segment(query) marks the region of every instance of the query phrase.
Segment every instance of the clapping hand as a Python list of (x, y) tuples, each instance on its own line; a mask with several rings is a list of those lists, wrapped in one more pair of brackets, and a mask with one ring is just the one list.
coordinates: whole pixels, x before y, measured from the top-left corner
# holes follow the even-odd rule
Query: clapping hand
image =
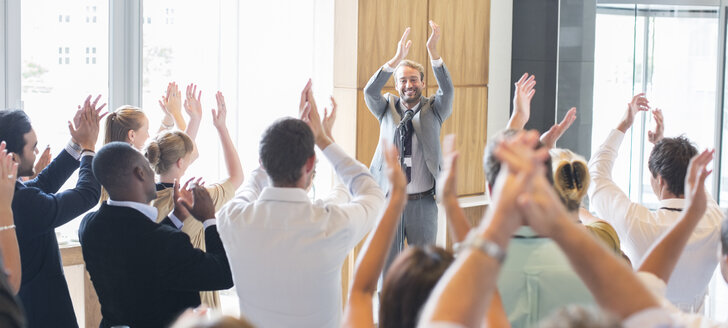
[(47, 146), (41, 155), (38, 159), (34, 167), (34, 174), (28, 179), (33, 179), (47, 166), (48, 166), (51, 160), (51, 155), (50, 146)]
[(387, 63), (391, 68), (395, 68), (403, 59), (405, 59), (412, 45), (412, 41), (407, 39), (409, 35), (411, 28), (407, 27), (397, 45), (397, 50), (395, 56)]
[(68, 126), (73, 142), (79, 144), (83, 149), (94, 150), (99, 132), (99, 122), (108, 112), (100, 115), (101, 110), (107, 105), (105, 103), (96, 109), (96, 107), (101, 96), (100, 94), (92, 103), (90, 102), (91, 96), (90, 94), (86, 99), (83, 106), (76, 114), (74, 118), (75, 127), (71, 121), (68, 122)]
[(179, 91), (178, 85), (174, 82), (169, 82), (166, 93), (159, 101), (160, 108), (165, 115), (163, 122), (167, 122), (172, 121), (171, 123), (167, 123), (164, 125), (169, 126), (174, 124), (174, 117), (181, 115), (181, 108), (182, 104), (181, 99), (181, 94)]
[(12, 201), (14, 194), (17, 176), (18, 164), (13, 161), (12, 155), (7, 152), (5, 140), (0, 143), (0, 206), (4, 209), (10, 210)]
[(642, 111), (646, 111), (650, 110), (649, 102), (643, 92), (634, 96), (628, 105), (628, 107), (617, 129), (624, 133), (633, 125), (634, 118), (638, 112)]
[(459, 154), (456, 148), (456, 137), (453, 133), (445, 136), (443, 144), (443, 164), (439, 180), (437, 180), (443, 183), (438, 184), (438, 194), (444, 199), (457, 197), (457, 161)]
[(658, 108), (652, 110), (653, 117), (656, 123), (655, 131), (648, 131), (648, 141), (653, 144), (657, 144), (661, 140), (663, 139), (664, 135), (664, 120), (662, 110)]
[(312, 85), (310, 78), (301, 94), (301, 104), (299, 108), (300, 115), (300, 119), (306, 123), (312, 130), (315, 142), (320, 149), (324, 149), (333, 141), (326, 135), (320, 115), (318, 112), (316, 103), (313, 96)]
[(687, 170), (687, 174), (685, 180), (685, 186), (684, 195), (686, 202), (686, 211), (689, 212), (697, 217), (702, 217), (706, 210), (707, 206), (707, 198), (705, 188), (705, 180), (713, 171), (707, 169), (707, 165), (712, 161), (715, 150), (706, 150), (691, 159)]
[(336, 117), (337, 108), (337, 104), (333, 96), (330, 97), (331, 103), (331, 109), (332, 107), (330, 114), (327, 107), (324, 108), (324, 115), (322, 123), (325, 134), (333, 141), (334, 140), (332, 130)]
[(429, 20), (429, 24), (432, 30), (432, 32), (426, 44), (431, 61), (432, 60), (437, 60), (441, 58), (437, 50), (437, 44), (440, 38), (441, 33), (440, 32), (440, 26), (431, 20)]

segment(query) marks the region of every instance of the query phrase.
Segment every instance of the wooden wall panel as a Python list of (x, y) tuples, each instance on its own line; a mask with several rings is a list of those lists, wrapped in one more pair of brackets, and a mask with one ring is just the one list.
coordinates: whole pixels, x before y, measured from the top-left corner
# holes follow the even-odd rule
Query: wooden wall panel
[[(483, 206), (467, 207), (463, 208), (467, 219), (471, 226), (475, 228), (479, 225), (487, 209), (487, 205), (481, 205)], [(447, 233), (445, 247), (448, 250), (452, 250), (455, 243), (454, 242), (451, 235)]]
[[(485, 192), (485, 177), (482, 165), (482, 159), (486, 143), (487, 97), (487, 87), (458, 87), (455, 91), (452, 116), (445, 121), (441, 133), (441, 140), (448, 134), (454, 133), (457, 137), (457, 148), (460, 154), (458, 162), (459, 177), (458, 186), (458, 192), (460, 196), (481, 194)], [(428, 95), (435, 92), (437, 88), (428, 88)]]
[[(395, 55), (398, 43), (406, 27), (412, 27), (408, 38), (413, 42), (407, 58), (424, 64), (428, 57), (426, 49), (426, 42), (429, 31), (427, 2), (419, 0), (360, 0), (358, 15), (358, 87), (363, 88), (369, 79), (378, 69)], [(389, 86), (394, 87), (391, 80)]]
[[(429, 0), (429, 18), (440, 25), (442, 34), (438, 49), (444, 61), (451, 73), (453, 81), (456, 86), (484, 86), (488, 83), (490, 8), (490, 0)], [(434, 85), (435, 81), (431, 79), (432, 73), (430, 68), (427, 73), (427, 81)]]

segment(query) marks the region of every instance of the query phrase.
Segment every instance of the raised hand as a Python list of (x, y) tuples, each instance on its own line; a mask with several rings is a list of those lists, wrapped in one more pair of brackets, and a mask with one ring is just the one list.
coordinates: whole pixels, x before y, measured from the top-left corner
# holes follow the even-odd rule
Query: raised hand
[(399, 157), (397, 148), (392, 144), (384, 144), (384, 153), (386, 165), (386, 173), (391, 186), (391, 190), (392, 194), (397, 193), (404, 195), (407, 183), (406, 178), (402, 170), (401, 166), (399, 162)]
[(227, 111), (224, 96), (219, 90), (216, 94), (217, 107), (218, 107), (217, 111), (214, 109), (211, 110), (212, 114), (212, 118), (213, 124), (217, 129), (226, 128), (226, 117)]
[[(11, 154), (7, 152), (5, 140), (0, 143), (0, 208), (10, 210), (12, 201), (14, 194), (17, 176), (18, 163), (14, 162)], [(3, 223), (4, 226), (9, 224)], [(13, 219), (11, 215), (9, 219)]]
[(183, 203), (185, 202), (189, 204), (194, 203), (192, 193), (187, 190), (189, 183), (195, 178), (193, 177), (186, 182), (182, 188), (180, 188), (179, 183), (177, 179), (174, 180), (173, 193), (174, 208), (173, 213), (178, 219), (183, 221), (191, 215)]
[(530, 109), (531, 101), (536, 91), (534, 87), (536, 84), (535, 75), (529, 75), (529, 73), (524, 73), (520, 79), (515, 83), (514, 100), (513, 98), (514, 110), (509, 122), (508, 127), (510, 129), (523, 129), (530, 117)]
[(573, 123), (576, 119), (576, 108), (572, 107), (567, 113), (561, 122), (552, 126), (548, 131), (541, 135), (540, 141), (548, 148), (554, 148), (558, 140), (568, 129)]
[(306, 99), (301, 115), (301, 119), (311, 128), (316, 145), (322, 150), (332, 142), (325, 133), (324, 130), (320, 115), (318, 112), (311, 85), (311, 80), (309, 80), (303, 90), (302, 95), (302, 99)]
[(395, 56), (387, 63), (391, 68), (395, 68), (402, 60), (406, 58), (410, 48), (412, 45), (412, 41), (407, 39), (410, 32), (410, 27), (407, 27), (397, 45), (397, 50)]
[(47, 146), (41, 155), (38, 159), (34, 167), (34, 172), (33, 176), (30, 177), (30, 179), (34, 179), (50, 162), (51, 161), (51, 157), (50, 146)]
[(634, 96), (628, 105), (628, 107), (622, 119), (617, 128), (619, 130), (624, 133), (633, 125), (635, 115), (641, 111), (646, 111), (650, 110), (649, 102), (643, 92)]
[(180, 200), (180, 202), (196, 220), (203, 222), (208, 219), (215, 219), (215, 207), (209, 192), (201, 185), (197, 185), (192, 188), (193, 199), (191, 204), (186, 200)]
[(325, 134), (333, 141), (334, 140), (332, 130), (334, 123), (336, 119), (337, 104), (333, 96), (330, 97), (331, 103), (331, 110), (330, 114), (327, 107), (324, 108), (324, 115), (322, 123)]
[(545, 169), (543, 163), (549, 155), (545, 148), (535, 149), (538, 143), (538, 132), (534, 131), (522, 131), (511, 138), (500, 143), (493, 154), (502, 162), (502, 166), (493, 188), (492, 197), (492, 203), (499, 216), (508, 218), (501, 222), (501, 228), (506, 230), (490, 237), (501, 240), (510, 238), (510, 234), (523, 224), (524, 220), (517, 206), (517, 199), (531, 190), (532, 181), (544, 176)]
[(437, 50), (437, 44), (439, 40), (440, 36), (440, 26), (431, 20), (430, 19), (429, 24), (432, 30), (432, 32), (426, 44), (431, 61), (432, 60), (437, 60), (441, 58)]
[(201, 89), (198, 93), (196, 84), (189, 84), (186, 89), (186, 98), (184, 102), (184, 107), (186, 112), (190, 117), (191, 120), (197, 120), (201, 119), (202, 113), (202, 108), (200, 100), (201, 98)]
[(166, 118), (174, 119), (174, 115), (180, 115), (182, 106), (181, 95), (178, 86), (175, 82), (169, 82), (166, 93), (160, 100), (159, 103), (162, 110), (165, 114)]
[(655, 120), (656, 126), (654, 131), (648, 131), (648, 141), (653, 144), (657, 144), (661, 140), (663, 139), (664, 135), (664, 120), (662, 110), (658, 108), (651, 111)]
[(99, 114), (106, 104), (104, 104), (97, 108), (97, 104), (101, 96), (100, 94), (93, 102), (90, 102), (91, 96), (89, 95), (86, 99), (82, 108), (80, 115), (77, 113), (78, 118), (74, 117), (74, 121), (78, 120), (79, 124), (75, 126), (68, 120), (68, 126), (73, 142), (79, 144), (83, 149), (94, 150), (99, 132), (99, 122), (107, 113), (100, 115)]
[(443, 166), (440, 175), (438, 187), (439, 188), (438, 193), (443, 199), (452, 198), (457, 198), (457, 161), (459, 154), (456, 148), (456, 137), (453, 133), (445, 136), (443, 144)]
[(518, 199), (518, 203), (525, 220), (534, 231), (543, 236), (548, 237), (553, 237), (560, 229), (564, 224), (570, 224), (569, 214), (564, 206), (556, 194), (553, 188), (543, 175), (539, 175), (534, 177), (532, 192), (522, 195)]
[(706, 210), (707, 204), (707, 198), (705, 190), (705, 180), (713, 171), (707, 169), (707, 165), (712, 161), (715, 150), (706, 150), (691, 159), (687, 170), (687, 174), (685, 180), (685, 186), (684, 195), (686, 202), (686, 211), (697, 217), (702, 217)]

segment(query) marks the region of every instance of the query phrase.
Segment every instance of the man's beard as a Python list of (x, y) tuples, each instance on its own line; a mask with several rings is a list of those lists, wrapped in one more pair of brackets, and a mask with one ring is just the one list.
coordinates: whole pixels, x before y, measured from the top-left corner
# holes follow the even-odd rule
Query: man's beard
[(406, 91), (403, 93), (401, 93), (401, 97), (404, 102), (411, 105), (418, 103), (421, 97), (421, 90), (414, 90), (414, 94), (411, 97), (406, 95)]

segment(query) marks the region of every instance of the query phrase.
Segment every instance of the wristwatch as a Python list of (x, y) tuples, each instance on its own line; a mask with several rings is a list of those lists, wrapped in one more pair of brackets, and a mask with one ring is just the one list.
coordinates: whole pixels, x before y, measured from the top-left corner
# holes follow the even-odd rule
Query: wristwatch
[(458, 253), (470, 248), (475, 249), (496, 260), (501, 265), (505, 259), (506, 253), (499, 245), (492, 241), (482, 238), (475, 230), (471, 230), (468, 234), (464, 241), (460, 243), (454, 245), (454, 250)]

